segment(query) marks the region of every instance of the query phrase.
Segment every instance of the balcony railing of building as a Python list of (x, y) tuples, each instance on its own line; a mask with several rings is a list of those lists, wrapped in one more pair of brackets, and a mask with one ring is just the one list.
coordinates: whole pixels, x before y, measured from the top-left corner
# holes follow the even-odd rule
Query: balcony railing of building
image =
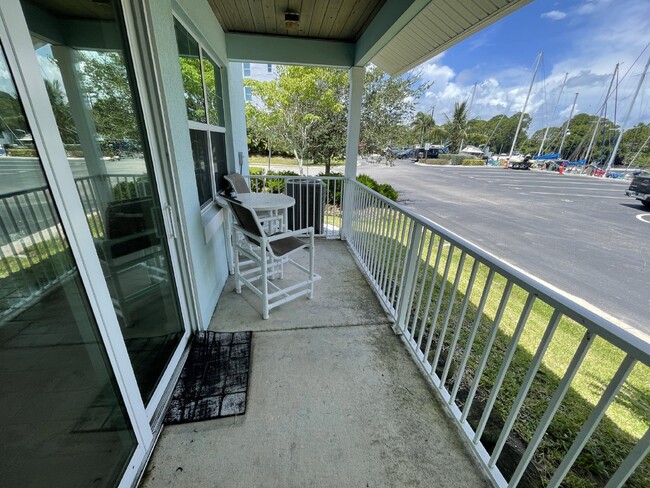
[[(321, 237), (344, 237), (382, 304), (395, 320), (395, 331), (399, 333), (495, 485), (516, 487), (534, 468), (547, 486), (573, 485), (573, 480), (586, 476), (605, 486), (643, 486), (650, 475), (650, 462), (645, 458), (650, 450), (650, 345), (555, 289), (355, 181), (339, 177), (247, 176), (252, 191), (286, 193), (295, 197), (297, 205), (289, 219), (295, 226), (319, 224)], [(56, 272), (57, 228), (43, 203), (51, 198), (43, 187), (1, 196), (2, 282), (17, 288), (21, 272), (39, 273), (38, 289), (22, 290), (26, 300), (65, 278)], [(100, 202), (91, 176), (76, 181), (93, 235), (100, 238), (104, 229)], [(136, 198), (150, 195), (149, 185), (137, 175), (108, 176), (115, 198)]]

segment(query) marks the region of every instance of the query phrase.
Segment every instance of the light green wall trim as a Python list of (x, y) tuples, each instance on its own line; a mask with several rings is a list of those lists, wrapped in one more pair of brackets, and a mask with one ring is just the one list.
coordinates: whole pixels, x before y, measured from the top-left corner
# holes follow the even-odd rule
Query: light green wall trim
[(261, 35), (225, 33), (228, 59), (234, 61), (282, 64), (293, 64), (323, 66), (328, 67), (349, 67), (353, 66), (355, 47), (354, 43), (335, 41)]
[[(242, 64), (237, 62), (230, 62), (228, 72), (229, 93), (232, 134), (234, 157), (234, 168), (229, 168), (234, 170), (243, 174), (248, 174), (249, 170), (248, 151), (248, 143), (246, 130), (245, 105)], [(238, 153), (241, 152), (243, 157), (243, 166), (240, 168), (238, 160)]]
[(172, 6), (174, 15), (191, 28), (190, 32), (202, 45), (207, 46), (208, 54), (216, 58), (220, 65), (224, 66), (227, 62), (225, 33), (218, 22), (213, 12), (206, 1), (188, 0), (172, 0)]
[(430, 0), (388, 0), (380, 10), (359, 39), (356, 44), (354, 60), (354, 65), (359, 66), (364, 66), (369, 63), (374, 56), (407, 24), (425, 7), (430, 3)]
[(22, 7), (30, 28), (30, 32), (42, 39), (53, 44), (62, 45), (78, 49), (85, 49), (89, 50), (98, 49), (102, 50), (111, 49), (117, 50), (122, 48), (122, 41), (113, 21), (70, 19), (60, 19), (33, 5), (24, 2)]
[[(173, 165), (170, 169), (174, 176), (178, 198), (182, 201), (179, 218), (184, 222), (185, 236), (184, 245), (188, 248), (188, 252), (199, 317), (200, 326), (204, 328), (208, 326), (213, 312), (228, 276), (224, 232), (217, 232), (211, 240), (206, 243), (204, 225), (209, 216), (204, 210), (203, 216), (199, 205), (184, 97), (184, 93), (178, 57), (173, 20), (175, 15), (181, 19), (220, 65), (225, 56), (225, 44), (222, 31), (207, 2), (163, 0), (149, 0), (149, 10), (152, 41), (155, 47), (155, 63), (158, 67), (159, 85), (169, 140), (170, 159)], [(224, 88), (224, 111), (229, 112), (228, 90)], [(232, 130), (228, 115), (226, 119), (227, 141)], [(225, 83), (227, 87), (227, 63), (223, 63)], [(231, 141), (228, 148), (229, 158), (233, 157)], [(206, 212), (214, 214), (220, 210), (215, 207)]]

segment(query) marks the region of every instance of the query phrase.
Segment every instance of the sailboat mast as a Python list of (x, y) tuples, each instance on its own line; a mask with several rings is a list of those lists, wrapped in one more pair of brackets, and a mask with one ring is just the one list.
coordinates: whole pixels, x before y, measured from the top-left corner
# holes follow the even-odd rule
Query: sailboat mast
[(596, 125), (585, 156), (585, 160), (588, 164), (599, 127), (605, 112), (606, 105), (611, 93), (611, 90), (619, 68), (619, 63), (617, 63), (610, 82), (603, 105), (602, 105)]
[(613, 150), (606, 169), (605, 174), (610, 170), (615, 160), (616, 155), (624, 134), (624, 129), (628, 121), (632, 111), (635, 105), (635, 102), (641, 88), (649, 67), (650, 65), (650, 57), (649, 57), (642, 74), (638, 85), (634, 95), (623, 123), (621, 125), (620, 129), (620, 133)]
[[(467, 115), (469, 121), (469, 118), (474, 99), (477, 84), (475, 83), (469, 98), (469, 104), (467, 110)], [(464, 143), (464, 138), (462, 138), (460, 143), (459, 152), (462, 150)]]
[(560, 145), (560, 147), (558, 151), (559, 159), (562, 159), (562, 151), (566, 137), (568, 134), (570, 124), (575, 108), (577, 102), (578, 94), (579, 93), (575, 93), (575, 97), (574, 100), (567, 123)]
[(565, 87), (568, 76), (568, 71), (565, 75), (564, 80), (559, 93), (556, 103), (554, 107), (543, 137), (537, 156), (541, 156), (544, 146), (546, 140), (550, 129), (551, 124), (553, 120), (559, 104), (564, 87)]
[(543, 53), (541, 51), (538, 56), (534, 71), (529, 88), (525, 102), (520, 117), (514, 137), (513, 141), (508, 158), (508, 161), (510, 161), (515, 148), (518, 136), (522, 123), (525, 112), (532, 90), (534, 82), (539, 66), (541, 62)]

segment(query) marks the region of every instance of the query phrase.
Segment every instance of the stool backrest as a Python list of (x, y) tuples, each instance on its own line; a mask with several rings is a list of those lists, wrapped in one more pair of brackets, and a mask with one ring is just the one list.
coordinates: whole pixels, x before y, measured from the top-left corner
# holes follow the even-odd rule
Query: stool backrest
[(234, 190), (238, 193), (250, 193), (250, 190), (247, 185), (245, 178), (241, 174), (237, 173), (232, 173), (225, 176), (224, 177), (229, 183)]
[[(235, 218), (240, 227), (249, 233), (259, 237), (263, 237), (266, 235), (258, 218), (255, 211), (245, 206), (239, 200), (229, 197), (224, 197), (228, 203)], [(253, 243), (258, 244), (258, 242), (247, 237), (248, 240)]]

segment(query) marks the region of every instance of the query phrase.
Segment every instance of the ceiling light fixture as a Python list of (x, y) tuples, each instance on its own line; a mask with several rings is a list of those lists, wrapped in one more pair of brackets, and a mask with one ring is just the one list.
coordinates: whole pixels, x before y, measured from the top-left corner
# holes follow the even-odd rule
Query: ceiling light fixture
[(300, 17), (300, 13), (296, 12), (285, 12), (284, 16), (285, 18), (285, 27), (288, 29), (296, 29), (299, 27)]

